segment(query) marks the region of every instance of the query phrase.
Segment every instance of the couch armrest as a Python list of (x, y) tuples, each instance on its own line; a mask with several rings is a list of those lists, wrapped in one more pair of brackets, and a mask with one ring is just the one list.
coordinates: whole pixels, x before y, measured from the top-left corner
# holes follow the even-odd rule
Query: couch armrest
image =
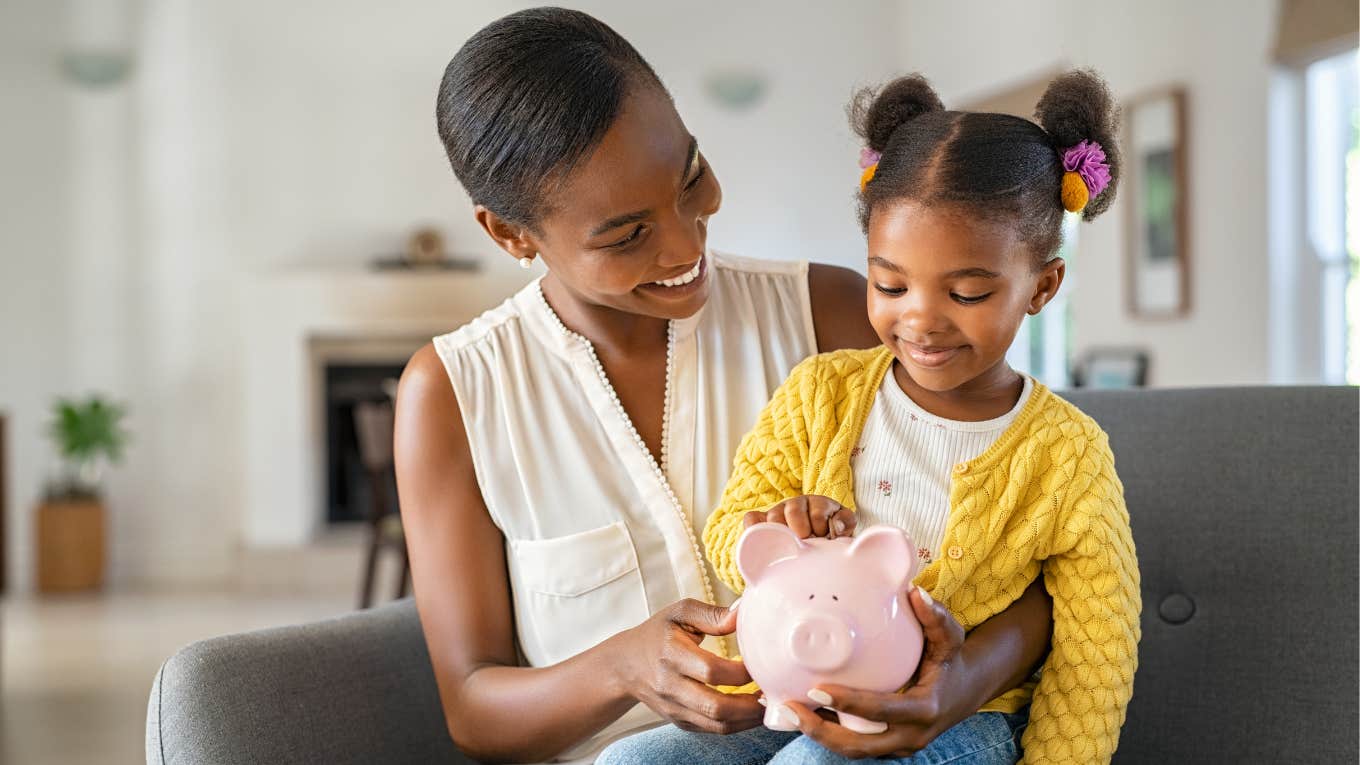
[(152, 765), (261, 762), (276, 763), (467, 763), (448, 735), (414, 601), (409, 600), (316, 623), (272, 629), (204, 640), (186, 647), (167, 660), (155, 678), (149, 701), (146, 737), (147, 762)]

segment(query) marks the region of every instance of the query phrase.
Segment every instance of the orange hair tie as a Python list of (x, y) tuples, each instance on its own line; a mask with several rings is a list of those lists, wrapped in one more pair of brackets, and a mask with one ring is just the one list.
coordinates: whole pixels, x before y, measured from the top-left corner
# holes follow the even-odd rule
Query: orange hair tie
[(1089, 189), (1079, 173), (1074, 171), (1070, 171), (1063, 174), (1061, 186), (1061, 198), (1064, 209), (1069, 212), (1081, 212), (1087, 205), (1090, 196)]
[(874, 178), (878, 164), (874, 163), (863, 170), (860, 180), (860, 188), (862, 193), (866, 190), (867, 184)]

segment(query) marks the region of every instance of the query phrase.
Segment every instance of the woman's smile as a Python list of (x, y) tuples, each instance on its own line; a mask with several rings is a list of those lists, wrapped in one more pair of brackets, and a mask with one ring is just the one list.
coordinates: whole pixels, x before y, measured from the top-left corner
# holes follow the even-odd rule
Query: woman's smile
[(681, 299), (690, 297), (699, 291), (706, 284), (708, 272), (708, 258), (705, 254), (689, 270), (675, 277), (659, 281), (642, 284), (637, 288), (652, 296), (657, 296), (667, 299)]

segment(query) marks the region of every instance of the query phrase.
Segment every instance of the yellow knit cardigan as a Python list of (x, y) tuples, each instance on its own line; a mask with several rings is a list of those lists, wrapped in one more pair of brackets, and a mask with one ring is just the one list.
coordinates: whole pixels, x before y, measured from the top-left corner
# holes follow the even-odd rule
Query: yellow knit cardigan
[[(951, 508), (940, 557), (920, 572), (914, 581), (947, 607), (967, 631), (1010, 606), (1040, 573), (1053, 600), (1053, 643), (1038, 680), (1010, 691), (985, 705), (982, 710), (1014, 712), (1030, 702), (1030, 721), (1022, 739), (1025, 763), (1107, 763), (1114, 752), (1132, 690), (1140, 635), (1139, 575), (1128, 515), (1106, 435), (1092, 419), (1036, 381), (1028, 402), (998, 441), (976, 459), (955, 466), (950, 493)], [(744, 587), (733, 556), (745, 513), (797, 495), (822, 494), (853, 510), (854, 496), (850, 455), (859, 438), (874, 397), (894, 357), (883, 347), (823, 354), (803, 361), (774, 394), (752, 431), (742, 441), (720, 506), (708, 519), (703, 536), (708, 555), (721, 579), (739, 594)]]

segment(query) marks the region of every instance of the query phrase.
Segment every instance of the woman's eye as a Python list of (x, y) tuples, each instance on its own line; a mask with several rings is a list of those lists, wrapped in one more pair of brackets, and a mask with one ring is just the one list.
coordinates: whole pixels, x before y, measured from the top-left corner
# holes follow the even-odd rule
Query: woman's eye
[(906, 288), (900, 287), (888, 287), (881, 284), (875, 283), (875, 288), (882, 294), (895, 297), (903, 294), (907, 291)]
[(644, 230), (644, 226), (638, 224), (629, 235), (622, 239), (605, 246), (610, 249), (620, 249), (627, 246), (637, 240), (641, 235)]
[(684, 186), (684, 191), (689, 191), (696, 187), (705, 176), (708, 169), (706, 165), (701, 165), (698, 171), (693, 178)]
[(979, 296), (966, 296), (955, 293), (951, 293), (951, 297), (958, 302), (964, 304), (975, 304), (981, 302), (990, 296), (991, 293), (987, 293)]

